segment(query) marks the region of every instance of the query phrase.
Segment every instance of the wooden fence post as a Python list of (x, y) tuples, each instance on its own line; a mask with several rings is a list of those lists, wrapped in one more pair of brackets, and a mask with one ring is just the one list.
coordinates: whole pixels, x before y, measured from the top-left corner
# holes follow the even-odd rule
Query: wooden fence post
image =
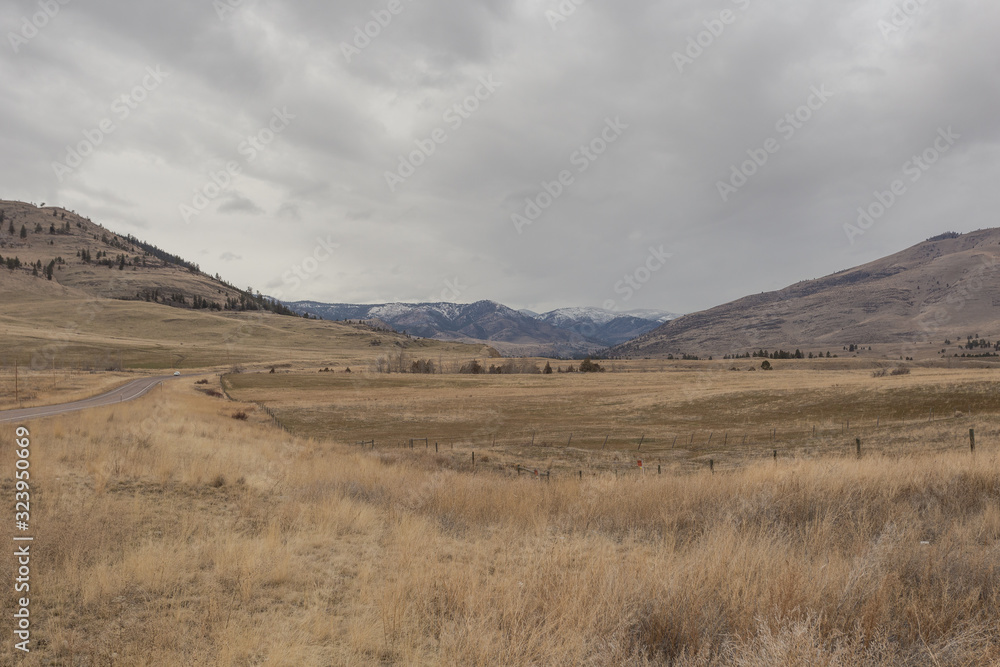
[(710, 459), (709, 462), (710, 470), (713, 475), (714, 475), (714, 459)]
[(975, 454), (975, 438), (974, 429), (970, 428), (969, 432), (971, 453)]
[(638, 446), (637, 451), (641, 451), (641, 447), (644, 441), (644, 435), (641, 436), (640, 442)]
[(856, 438), (856, 447), (857, 457), (860, 458), (862, 454), (861, 449), (861, 442), (860, 438)]
[(602, 446), (602, 451), (605, 449), (607, 442), (610, 436), (609, 434), (605, 436), (607, 437), (606, 438)]

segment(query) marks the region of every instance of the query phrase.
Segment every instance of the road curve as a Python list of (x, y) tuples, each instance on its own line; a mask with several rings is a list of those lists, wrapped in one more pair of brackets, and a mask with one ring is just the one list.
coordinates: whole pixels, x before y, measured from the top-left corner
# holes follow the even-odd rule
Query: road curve
[(111, 405), (136, 399), (146, 394), (161, 382), (173, 378), (171, 375), (160, 376), (137, 379), (106, 393), (93, 397), (72, 402), (54, 405), (15, 409), (0, 411), (0, 423), (11, 422), (23, 422), (34, 419), (62, 414), (97, 407)]

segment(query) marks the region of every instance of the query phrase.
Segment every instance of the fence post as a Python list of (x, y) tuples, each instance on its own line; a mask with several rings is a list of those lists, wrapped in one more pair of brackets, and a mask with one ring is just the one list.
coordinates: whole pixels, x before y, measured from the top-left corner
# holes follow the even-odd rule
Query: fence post
[(675, 437), (671, 447), (672, 449), (675, 448), (676, 444), (676, 443), (678, 436), (675, 435)]
[(713, 430), (710, 434), (707, 444), (710, 445), (713, 437), (714, 436), (714, 432)]
[(714, 473), (714, 459), (710, 459), (709, 462), (710, 470), (713, 475)]
[(534, 444), (535, 436), (535, 431), (532, 432), (531, 446), (535, 445)]
[(644, 439), (644, 435), (642, 435), (637, 451), (641, 451), (641, 447), (643, 443)]
[(778, 458), (777, 449), (773, 450), (773, 459), (776, 465)]
[(435, 445), (435, 451), (437, 454), (439, 450), (438, 447), (438, 443), (436, 440)]
[(658, 475), (661, 474), (662, 474), (662, 467), (659, 463), (658, 465)]
[(583, 476), (583, 472), (581, 471), (583, 470), (579, 471), (579, 477), (582, 482)]
[(860, 438), (856, 438), (856, 445), (857, 457), (861, 459), (861, 442)]
[(975, 438), (974, 429), (970, 428), (969, 432), (971, 453), (975, 454)]
[(571, 446), (571, 444), (573, 435), (572, 432), (569, 436), (567, 447)]
[(473, 450), (472, 455), (472, 466), (474, 470), (475, 468), (475, 453)]
[(603, 445), (602, 446), (602, 451), (605, 449), (607, 442), (610, 436), (609, 433), (606, 437), (606, 438)]

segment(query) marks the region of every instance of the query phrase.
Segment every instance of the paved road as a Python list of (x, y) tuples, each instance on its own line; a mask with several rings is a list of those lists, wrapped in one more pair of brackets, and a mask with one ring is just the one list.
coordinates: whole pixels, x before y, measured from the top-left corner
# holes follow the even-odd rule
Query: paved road
[(167, 375), (135, 380), (109, 392), (90, 398), (63, 404), (0, 411), (0, 423), (9, 422), (23, 422), (33, 419), (63, 414), (90, 408), (115, 404), (136, 399), (146, 394), (161, 382), (175, 377)]

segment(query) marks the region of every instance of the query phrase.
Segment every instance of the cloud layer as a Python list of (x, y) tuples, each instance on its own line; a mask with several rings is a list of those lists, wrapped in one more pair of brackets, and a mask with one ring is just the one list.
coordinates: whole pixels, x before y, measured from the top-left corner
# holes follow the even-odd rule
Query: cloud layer
[(6, 38), (0, 57), (3, 197), (61, 204), (183, 255), (235, 282), (292, 299), (357, 302), (488, 298), (539, 311), (576, 304), (691, 311), (869, 261), (939, 233), (996, 226), (999, 122), (996, 35), (1000, 26), (1000, 6), (982, 0), (953, 4), (930, 0), (820, 2), (813, 0), (678, 2), (571, 0), (403, 0), (347, 1), (181, 0), (173, 3), (47, 0), (4, 4), (0, 17)]

